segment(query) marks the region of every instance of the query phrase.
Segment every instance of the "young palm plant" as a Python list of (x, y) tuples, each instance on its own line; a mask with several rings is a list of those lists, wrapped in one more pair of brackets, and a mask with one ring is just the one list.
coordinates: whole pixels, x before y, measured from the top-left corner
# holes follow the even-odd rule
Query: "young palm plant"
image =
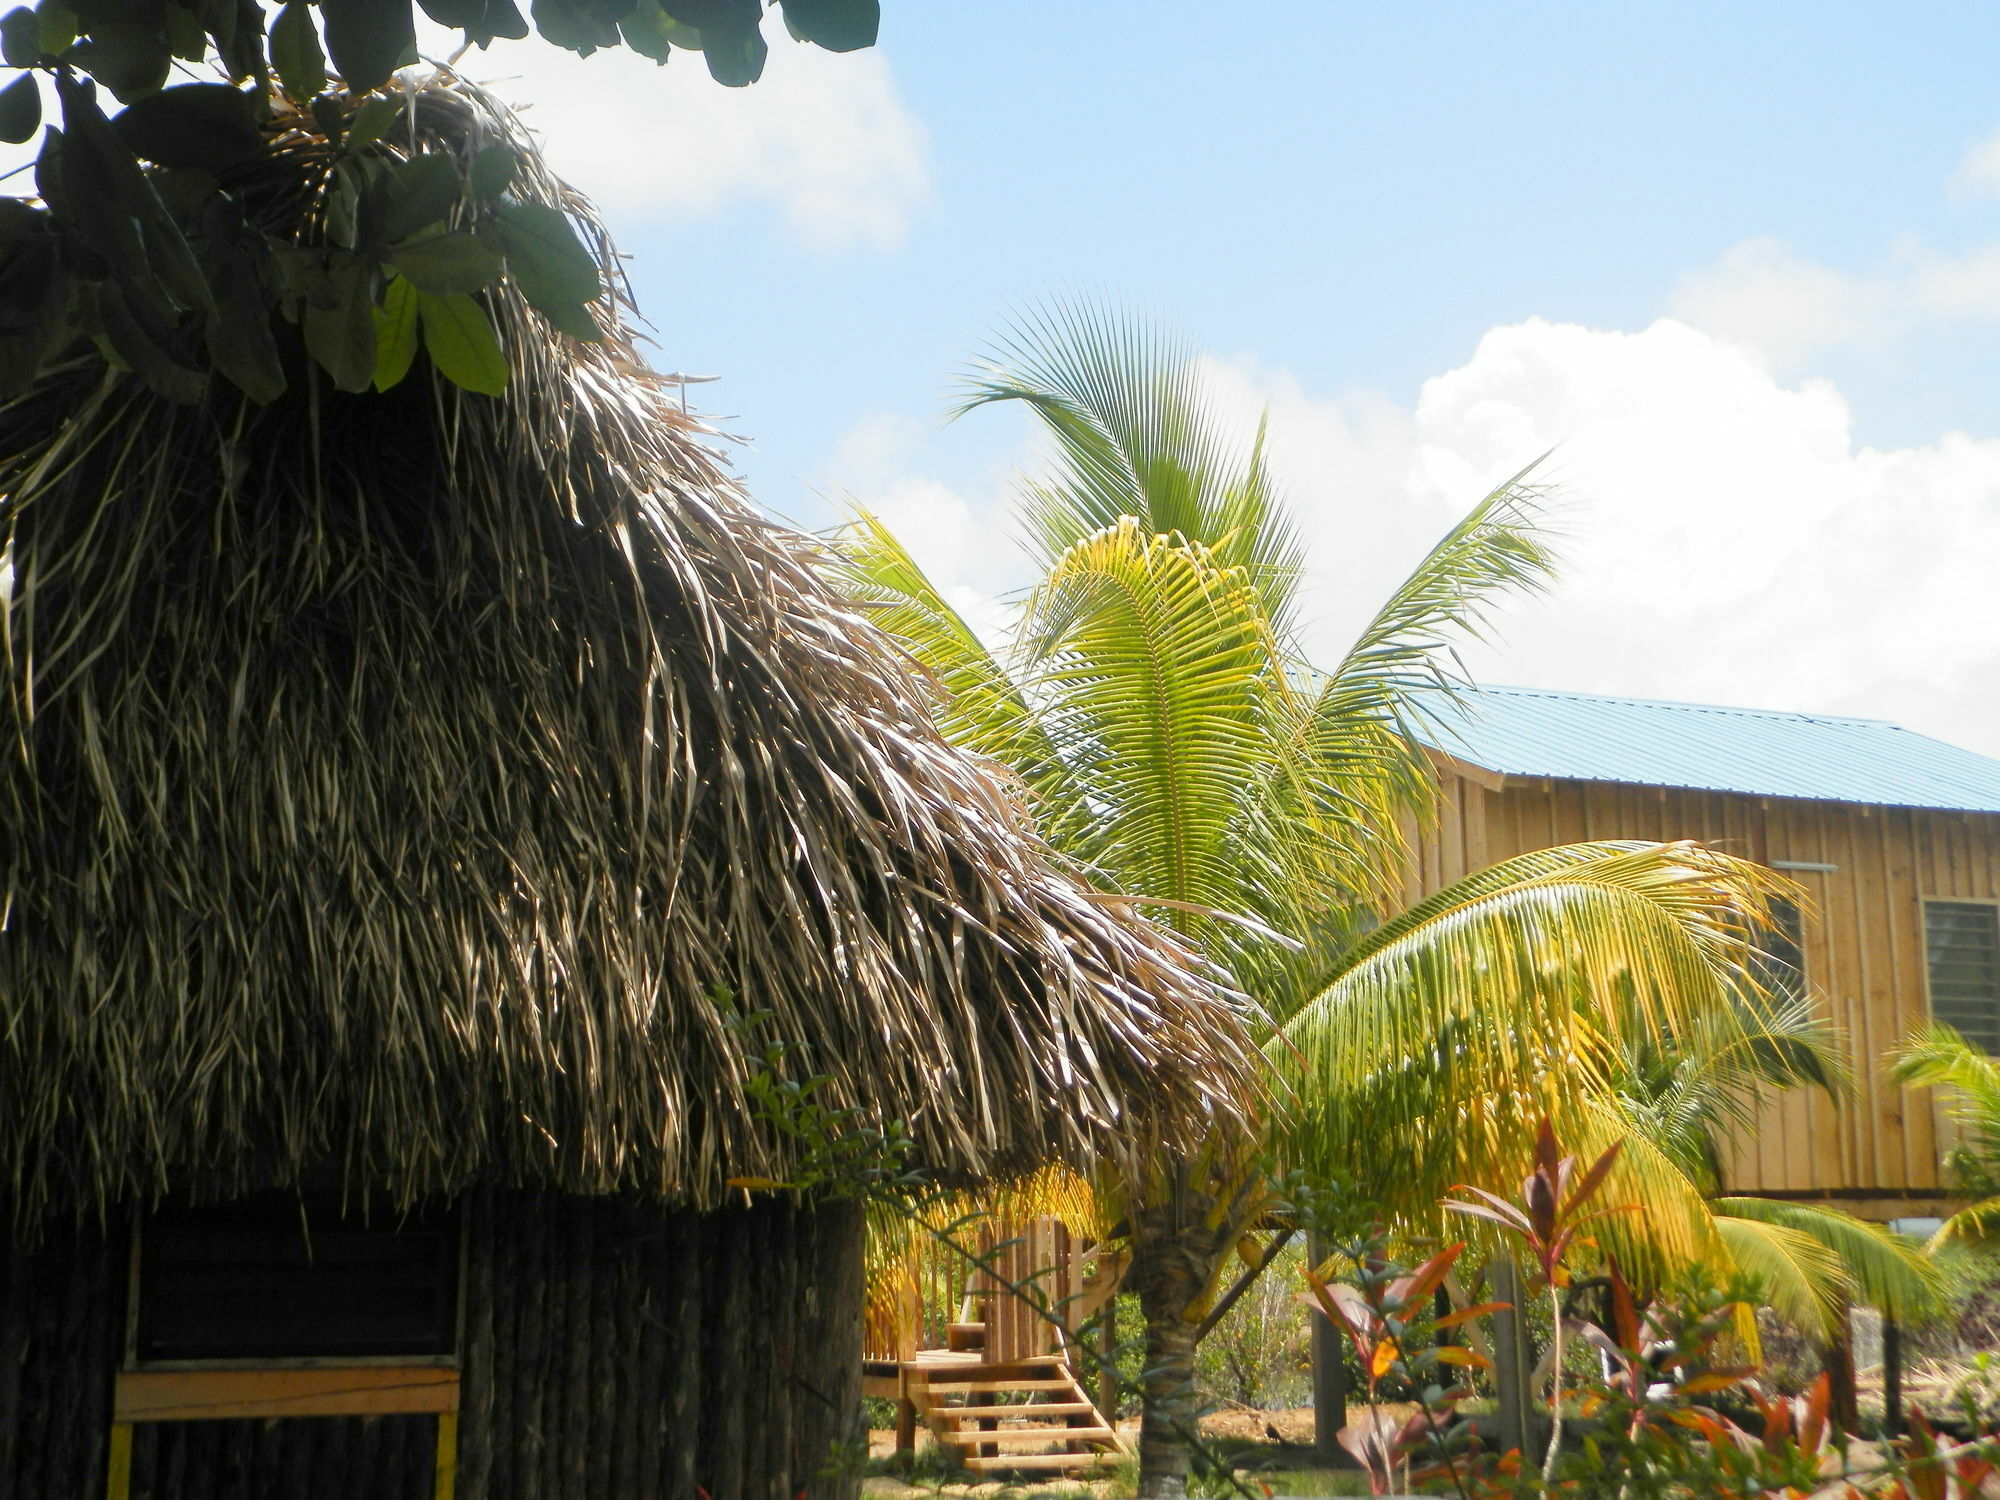
[[(1196, 1414), (1193, 1344), (1232, 1251), (1274, 1209), (1273, 1160), (1359, 1175), (1388, 1212), (1429, 1217), (1453, 1183), (1495, 1181), (1528, 1152), (1543, 1116), (1593, 1155), (1635, 1127), (1617, 1087), (1623, 1057), (1647, 1035), (1741, 1023), (1755, 928), (1783, 883), (1764, 868), (1694, 844), (1587, 844), (1509, 860), (1402, 910), (1410, 834), (1429, 809), (1435, 778), (1413, 731), (1428, 716), (1450, 711), (1449, 647), (1501, 593), (1538, 587), (1550, 572), (1539, 489), (1523, 474), (1486, 497), (1428, 554), (1330, 671), (1308, 668), (1294, 628), (1302, 547), (1266, 460), (1262, 429), (1238, 438), (1217, 409), (1193, 350), (1136, 320), (1087, 305), (1057, 305), (1023, 320), (971, 377), (963, 409), (1018, 401), (1035, 413), (1051, 444), (1045, 471), (1025, 486), (1020, 527), (1039, 574), (1003, 652), (988, 648), (881, 523), (862, 515), (843, 539), (848, 582), (934, 676), (948, 734), (1013, 769), (1027, 813), (1096, 886), (1171, 923), (1227, 972), (1250, 1001), (1272, 1069), (1259, 1133), (1156, 1145), (1108, 1191), (1131, 1244), (1126, 1286), (1143, 1304), (1146, 1346), (1140, 1495), (1184, 1495)], [(1702, 1195), (1665, 1153), (1628, 1149), (1618, 1163), (1607, 1201), (1642, 1203), (1628, 1239), (1678, 1257), (1711, 1251), (1714, 1237)]]
[(1951, 1026), (1937, 1022), (1907, 1040), (1893, 1055), (1889, 1081), (1904, 1087), (1935, 1087), (1945, 1090), (1946, 1107), (1959, 1135), (1946, 1159), (1946, 1167), (1957, 1193), (1971, 1201), (1946, 1220), (1932, 1240), (1935, 1247), (1953, 1244), (1988, 1247), (2000, 1226), (2000, 1060), (1968, 1042)]

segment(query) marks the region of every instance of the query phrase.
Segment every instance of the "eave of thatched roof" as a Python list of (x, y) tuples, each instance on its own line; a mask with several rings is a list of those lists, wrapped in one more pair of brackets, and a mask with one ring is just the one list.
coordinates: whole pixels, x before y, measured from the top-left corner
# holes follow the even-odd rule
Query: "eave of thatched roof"
[[(85, 353), (0, 411), (0, 913), (0, 1169), (21, 1215), (202, 1181), (223, 1189), (325, 1166), (414, 1195), (489, 1175), (580, 1191), (636, 1190), (712, 1202), (732, 1175), (786, 1176), (794, 1148), (745, 1093), (767, 1041), (791, 1075), (826, 1074), (821, 1100), (863, 1122), (903, 1121), (931, 1168), (977, 1176), (1056, 1156), (1081, 1161), (1137, 1135), (1207, 1131), (1247, 1077), (1240, 1032), (1212, 982), (1170, 938), (1061, 873), (991, 773), (943, 743), (893, 647), (828, 591), (806, 541), (756, 515), (621, 330), (594, 347), (555, 334), (505, 289), (490, 301), (516, 369), (505, 398), (470, 396), (422, 372), (386, 394), (333, 394), (296, 366), (290, 394), (259, 408), (219, 384), (203, 407), (170, 406)], [(518, 129), (474, 91), (447, 84), (414, 96), (417, 149), (471, 152)], [(267, 189), (309, 202), (304, 132), (269, 158)], [(529, 158), (515, 190), (589, 216)]]

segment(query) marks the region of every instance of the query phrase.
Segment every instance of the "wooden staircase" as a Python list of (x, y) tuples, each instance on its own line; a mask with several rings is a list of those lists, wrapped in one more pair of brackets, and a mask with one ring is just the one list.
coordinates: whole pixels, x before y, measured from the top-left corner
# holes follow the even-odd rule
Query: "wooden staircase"
[(977, 1349), (960, 1349), (910, 1371), (906, 1389), (918, 1413), (941, 1442), (959, 1450), (965, 1468), (975, 1471), (1082, 1471), (1128, 1450), (1111, 1423), (1097, 1410), (1061, 1354), (1032, 1356), (1005, 1363), (984, 1363)]

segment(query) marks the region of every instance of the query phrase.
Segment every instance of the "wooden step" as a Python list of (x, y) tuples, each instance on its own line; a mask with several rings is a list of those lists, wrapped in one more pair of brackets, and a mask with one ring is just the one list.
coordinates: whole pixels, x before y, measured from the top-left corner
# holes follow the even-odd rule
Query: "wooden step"
[(958, 1380), (946, 1382), (933, 1379), (928, 1382), (933, 1391), (952, 1394), (965, 1393), (995, 1394), (1017, 1391), (1055, 1391), (1072, 1392), (1075, 1388), (1074, 1383), (1066, 1379)]
[(1088, 1401), (1061, 1402), (952, 1406), (938, 1407), (939, 1413), (959, 1419), (1006, 1418), (1035, 1419), (1095, 1415), (1095, 1407)]
[(939, 1433), (944, 1442), (962, 1446), (978, 1446), (991, 1445), (1003, 1447), (1080, 1442), (1108, 1443), (1117, 1437), (1111, 1429), (1101, 1427), (1081, 1428), (1024, 1428), (976, 1429)]
[(977, 1471), (992, 1471), (1042, 1469), (1086, 1469), (1109, 1463), (1115, 1455), (1101, 1453), (1066, 1453), (1020, 1454), (992, 1457), (966, 1456), (960, 1461), (965, 1469)]

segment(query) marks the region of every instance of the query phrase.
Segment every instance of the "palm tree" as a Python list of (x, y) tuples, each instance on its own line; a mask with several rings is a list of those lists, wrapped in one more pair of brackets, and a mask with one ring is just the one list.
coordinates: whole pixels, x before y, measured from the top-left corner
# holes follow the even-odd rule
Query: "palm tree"
[[(1272, 1069), (1258, 1132), (1158, 1144), (1112, 1186), (1133, 1254), (1125, 1285), (1140, 1296), (1146, 1337), (1140, 1495), (1184, 1495), (1194, 1421), (1193, 1343), (1231, 1251), (1275, 1207), (1271, 1160), (1356, 1174), (1387, 1213), (1426, 1218), (1449, 1186), (1512, 1172), (1545, 1114), (1586, 1150), (1635, 1133), (1641, 1122), (1620, 1090), (1625, 1060), (1646, 1036), (1755, 1029), (1754, 934), (1785, 883), (1764, 868), (1694, 844), (1591, 843), (1511, 859), (1402, 910), (1409, 832), (1428, 811), (1434, 779), (1413, 730), (1451, 704), (1448, 648), (1502, 592), (1539, 587), (1552, 565), (1540, 528), (1543, 495), (1525, 474), (1490, 493), (1429, 553), (1329, 672), (1306, 666), (1295, 626), (1302, 546), (1267, 463), (1262, 430), (1238, 439), (1216, 409), (1192, 348), (1137, 321), (1093, 306), (1057, 305), (1024, 319), (972, 376), (961, 411), (996, 402), (1026, 403), (1051, 441), (1047, 470), (1025, 486), (1020, 526), (1039, 574), (1004, 653), (988, 648), (883, 526), (862, 515), (843, 540), (849, 583), (935, 677), (947, 734), (1015, 771), (1021, 799), (1052, 844), (1100, 888), (1169, 922), (1229, 973), (1247, 998)], [(1623, 1153), (1612, 1190), (1647, 1210), (1625, 1234), (1635, 1252), (1684, 1257), (1713, 1252), (1714, 1233), (1703, 1195), (1670, 1154), (1640, 1141)]]
[(2000, 1060), (1968, 1042), (1953, 1027), (1936, 1022), (1907, 1040), (1892, 1056), (1889, 1080), (1902, 1087), (1930, 1086), (1945, 1089), (1949, 1114), (1960, 1134), (1946, 1158), (1946, 1168), (1955, 1189), (1970, 1202), (1945, 1221), (1931, 1242), (1937, 1249), (1948, 1245), (1987, 1246), (2000, 1226)]

